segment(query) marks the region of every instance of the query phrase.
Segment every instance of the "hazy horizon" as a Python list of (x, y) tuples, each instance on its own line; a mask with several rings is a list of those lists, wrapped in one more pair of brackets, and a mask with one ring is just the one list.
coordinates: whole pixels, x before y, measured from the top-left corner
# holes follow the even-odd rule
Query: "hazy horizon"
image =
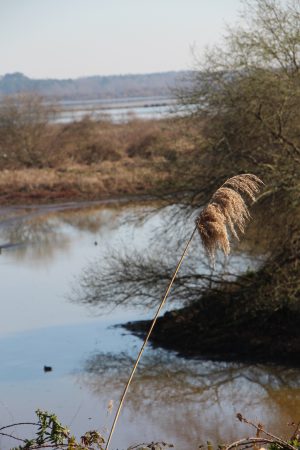
[(35, 80), (44, 79), (42, 80), (51, 79), (56, 79), (61, 81), (64, 80), (73, 79), (75, 80), (83, 78), (104, 77), (121, 77), (140, 76), (162, 74), (173, 73), (177, 73), (179, 74), (183, 72), (191, 71), (194, 69), (187, 69), (183, 70), (169, 70), (152, 72), (134, 73), (135, 72), (129, 73), (112, 73), (104, 74), (98, 73), (89, 75), (69, 77), (34, 77), (27, 74), (18, 70), (11, 72), (0, 73), (0, 77), (8, 75), (21, 74), (30, 79)]
[(197, 48), (197, 55), (202, 53), (207, 45), (212, 45), (218, 41), (224, 31), (225, 24), (234, 25), (238, 18), (238, 11), (242, 7), (239, 0), (169, 0), (25, 0), (0, 0), (0, 30), (1, 74), (20, 72), (31, 78), (38, 79), (52, 78), (61, 79), (114, 75), (141, 74), (191, 70), (193, 63), (191, 48)]

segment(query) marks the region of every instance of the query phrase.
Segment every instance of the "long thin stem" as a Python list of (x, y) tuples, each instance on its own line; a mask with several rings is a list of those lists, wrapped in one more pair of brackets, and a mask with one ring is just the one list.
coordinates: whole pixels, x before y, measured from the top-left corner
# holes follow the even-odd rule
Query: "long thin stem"
[(186, 256), (188, 248), (192, 240), (197, 229), (197, 227), (195, 227), (186, 245), (169, 284), (167, 288), (164, 296), (159, 306), (153, 319), (147, 335), (145, 339), (135, 362), (130, 375), (123, 392), (110, 432), (106, 445), (105, 450), (108, 450), (111, 439), (119, 416), (129, 387), (143, 352), (151, 334), (157, 320), (159, 314), (161, 310), (164, 305), (169, 294), (171, 288), (179, 270), (185, 256)]

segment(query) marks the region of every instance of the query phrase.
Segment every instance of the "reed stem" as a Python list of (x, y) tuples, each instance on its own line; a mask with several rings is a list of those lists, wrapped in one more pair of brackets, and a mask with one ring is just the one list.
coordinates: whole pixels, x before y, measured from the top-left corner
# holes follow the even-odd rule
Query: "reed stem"
[(175, 279), (185, 256), (186, 256), (188, 248), (192, 240), (197, 229), (197, 227), (195, 227), (185, 247), (180, 259), (178, 263), (161, 302), (159, 306), (153, 319), (147, 335), (143, 343), (133, 367), (125, 387), (119, 403), (110, 432), (105, 448), (105, 450), (108, 450), (110, 442), (118, 420), (125, 398), (131, 382), (140, 360), (143, 352), (151, 334), (157, 320), (159, 314), (165, 303)]

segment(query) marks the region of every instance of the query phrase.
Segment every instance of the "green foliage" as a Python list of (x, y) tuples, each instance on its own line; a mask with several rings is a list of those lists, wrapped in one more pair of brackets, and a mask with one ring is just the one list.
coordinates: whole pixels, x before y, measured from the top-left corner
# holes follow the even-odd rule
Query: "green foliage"
[(65, 448), (69, 450), (103, 450), (103, 445), (105, 441), (102, 435), (96, 431), (87, 431), (80, 439), (79, 443), (74, 436), (70, 435), (70, 430), (60, 423), (56, 415), (39, 409), (35, 411), (38, 419), (37, 426), (37, 430), (34, 439), (24, 439), (24, 444), (13, 448), (10, 450), (26, 450), (37, 449), (45, 447)]
[(67, 438), (69, 434), (69, 430), (65, 427), (62, 426), (58, 420), (56, 415), (50, 414), (46, 411), (42, 411), (38, 409), (36, 412), (38, 419), (38, 430), (36, 434), (37, 436), (36, 440), (36, 444), (41, 445), (45, 444), (45, 443), (49, 442), (53, 444), (59, 445), (63, 443), (65, 438)]

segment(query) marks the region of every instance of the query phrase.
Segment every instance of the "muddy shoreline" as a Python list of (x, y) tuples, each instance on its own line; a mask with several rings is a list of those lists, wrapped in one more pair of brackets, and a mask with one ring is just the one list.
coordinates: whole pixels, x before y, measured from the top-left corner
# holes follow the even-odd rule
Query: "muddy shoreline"
[(0, 195), (0, 212), (5, 208), (16, 208), (51, 207), (55, 207), (58, 205), (76, 205), (85, 206), (86, 204), (90, 205), (120, 203), (143, 201), (151, 200), (155, 198), (151, 193), (143, 192), (132, 193), (128, 192), (107, 194), (108, 193), (101, 194), (97, 192), (85, 192), (85, 193), (74, 190), (65, 190), (59, 191), (54, 190), (49, 187), (42, 191), (38, 189), (29, 189), (25, 192), (14, 191), (12, 188), (8, 193), (2, 192)]

